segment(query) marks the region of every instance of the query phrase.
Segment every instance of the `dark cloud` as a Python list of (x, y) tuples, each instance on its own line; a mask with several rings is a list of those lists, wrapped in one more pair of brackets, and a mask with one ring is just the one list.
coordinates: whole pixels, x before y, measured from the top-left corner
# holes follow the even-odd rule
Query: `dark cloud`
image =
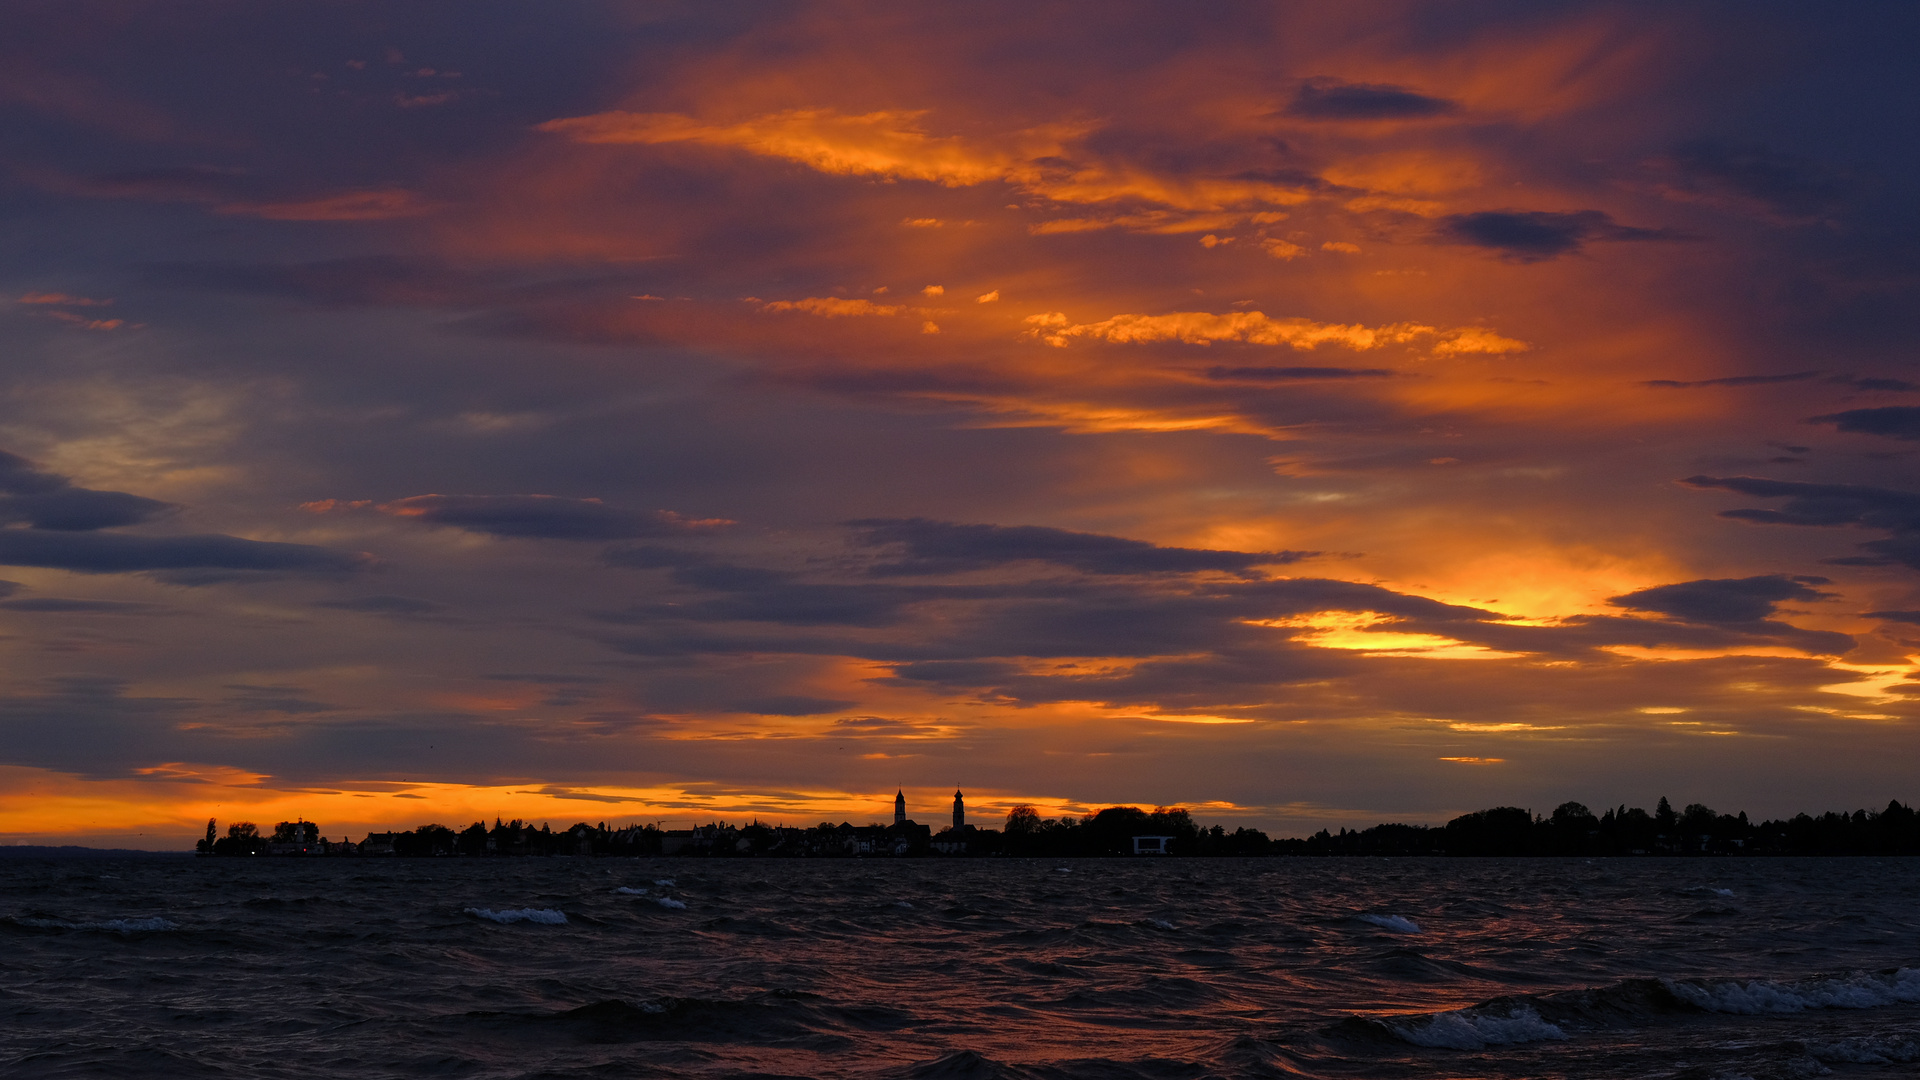
[(721, 595), (685, 603), (643, 605), (620, 612), (603, 612), (594, 616), (604, 621), (623, 624), (650, 624), (665, 620), (708, 622), (754, 621), (803, 626), (835, 625), (875, 627), (898, 623), (909, 605), (945, 596), (979, 595), (979, 591), (928, 586), (918, 588), (805, 582), (794, 572), (713, 561), (695, 553), (645, 545), (609, 550), (604, 557), (614, 565), (638, 569), (671, 569), (671, 578), (677, 585)]
[(309, 689), (296, 686), (241, 684), (227, 684), (225, 688), (230, 692), (226, 700), (227, 704), (244, 712), (268, 712), (289, 715), (303, 715), (335, 711), (335, 707), (313, 700)]
[(1804, 483), (1749, 477), (1719, 478), (1695, 475), (1680, 482), (1692, 487), (1725, 489), (1760, 498), (1787, 498), (1783, 509), (1740, 509), (1721, 512), (1722, 517), (1762, 524), (1813, 526), (1854, 526), (1891, 532), (1891, 537), (1858, 545), (1874, 555), (1827, 559), (1828, 564), (1862, 566), (1900, 564), (1920, 570), (1920, 494), (1861, 485)]
[(1332, 78), (1323, 77), (1306, 80), (1283, 111), (1284, 115), (1300, 119), (1340, 121), (1411, 120), (1425, 119), (1448, 115), (1459, 111), (1459, 106), (1452, 101), (1426, 95), (1396, 85), (1351, 83)]
[(398, 616), (421, 615), (431, 614), (446, 610), (444, 605), (431, 601), (412, 597), (393, 595), (373, 595), (361, 597), (319, 602), (314, 606), (340, 610)]
[(87, 776), (126, 775), (131, 769), (161, 761), (180, 760), (176, 725), (190, 717), (193, 703), (188, 699), (127, 696), (125, 680), (100, 675), (75, 675), (49, 678), (40, 692), (17, 691), (0, 697), (0, 725), (8, 734), (0, 743), (0, 762), (54, 769)]
[(598, 499), (578, 499), (536, 494), (488, 496), (450, 495), (420, 495), (382, 504), (376, 509), (389, 515), (501, 537), (589, 541), (625, 539), (682, 534), (727, 523), (715, 521), (695, 522), (664, 511), (636, 512), (611, 507)]
[(1758, 145), (1737, 146), (1702, 140), (1684, 144), (1673, 151), (1672, 162), (1681, 175), (1682, 189), (1752, 203), (1775, 216), (1792, 219), (1806, 219), (1830, 214), (1841, 206), (1844, 185), (1835, 173), (1804, 157), (1780, 153)]
[(1661, 380), (1645, 380), (1641, 385), (1660, 388), (1693, 388), (1727, 386), (1744, 386), (1799, 382), (1815, 379), (1821, 374), (1818, 370), (1774, 375), (1744, 375), (1693, 381)]
[(905, 606), (930, 598), (909, 590), (884, 590), (855, 585), (822, 584), (787, 581), (755, 588), (743, 580), (725, 595), (690, 603), (644, 606), (617, 613), (607, 613), (596, 616), (606, 621), (650, 624), (665, 620), (686, 620), (702, 622), (764, 622), (795, 626), (836, 626), (881, 627), (897, 624), (904, 616)]
[(1870, 556), (1832, 559), (1824, 561), (1834, 565), (1882, 566), (1897, 564), (1920, 570), (1920, 534), (1906, 533), (1882, 540), (1872, 541), (1859, 545), (1862, 549), (1875, 553)]
[(0, 450), (0, 492), (16, 496), (48, 493), (67, 487), (69, 481), (63, 477), (41, 471), (25, 458)]
[(1463, 628), (1455, 636), (1492, 649), (1594, 660), (1596, 650), (1625, 647), (1652, 649), (1728, 650), (1756, 646), (1784, 646), (1819, 655), (1839, 655), (1855, 645), (1853, 637), (1838, 632), (1805, 630), (1777, 620), (1738, 622), (1678, 621), (1617, 616), (1573, 616), (1553, 626), (1494, 625)]
[(1753, 477), (1715, 477), (1695, 475), (1680, 482), (1695, 488), (1718, 488), (1760, 498), (1786, 498), (1788, 502), (1782, 510), (1741, 509), (1722, 512), (1721, 516), (1755, 523), (1812, 526), (1856, 525), (1895, 532), (1920, 531), (1920, 494), (1862, 485), (1782, 481)]
[(1647, 229), (1616, 224), (1608, 213), (1595, 210), (1556, 212), (1501, 210), (1454, 215), (1441, 219), (1440, 236), (1451, 242), (1498, 250), (1507, 258), (1521, 262), (1543, 261), (1578, 251), (1589, 241), (1676, 241), (1696, 238), (1671, 229)]
[(1877, 618), (1890, 621), (1920, 625), (1920, 611), (1910, 610), (1882, 610), (1880, 611), (1871, 611), (1863, 613), (1865, 617)]
[[(613, 275), (555, 277), (550, 274), (505, 271), (481, 272), (426, 259), (376, 255), (297, 263), (150, 263), (140, 268), (143, 281), (164, 288), (187, 289), (283, 298), (326, 307), (402, 307), (488, 310), (490, 328), (510, 335), (582, 338), (580, 327), (564, 328), (587, 312), (580, 301), (595, 296), (624, 301), (633, 289), (629, 279)], [(605, 340), (629, 340), (630, 329)]]
[(86, 531), (136, 524), (173, 511), (171, 504), (121, 492), (104, 491), (74, 487), (66, 478), (37, 469), (29, 460), (0, 450), (0, 525), (24, 523), (37, 530)]
[(23, 525), (27, 528), (0, 528), (0, 565), (47, 567), (87, 573), (150, 572), (190, 576), (171, 579), (180, 584), (206, 584), (190, 575), (217, 572), (345, 571), (362, 568), (371, 560), (365, 555), (300, 544), (255, 541), (224, 535), (147, 537), (97, 531), (144, 522), (175, 509), (173, 505), (122, 492), (103, 491), (74, 487), (66, 478), (37, 469), (25, 459), (0, 450), (0, 524)]
[(209, 290), (288, 298), (329, 306), (385, 306), (456, 307), (473, 305), (493, 292), (496, 284), (471, 273), (428, 262), (389, 256), (366, 256), (296, 264), (236, 263), (155, 263), (141, 268), (146, 282), (164, 287)]
[(857, 703), (851, 700), (821, 698), (802, 695), (775, 695), (764, 697), (735, 701), (725, 707), (729, 711), (771, 716), (803, 717), (819, 715), (841, 711)]
[[(1496, 613), (1360, 583), (1314, 578), (1231, 579), (1175, 577), (1067, 582), (1043, 579), (974, 589), (949, 585), (811, 584), (783, 571), (698, 563), (676, 567), (673, 578), (687, 587), (730, 589), (729, 596), (639, 607), (601, 617), (639, 632), (601, 640), (626, 653), (655, 657), (724, 654), (847, 655), (887, 664), (901, 682), (1010, 703), (1086, 700), (1127, 707), (1227, 708), (1268, 701), (1291, 685), (1358, 676), (1383, 661), (1357, 648), (1325, 648), (1304, 617), (1351, 612), (1362, 632), (1425, 635), (1511, 653), (1595, 662), (1621, 647), (1710, 650), (1782, 645), (1816, 654), (1842, 654), (1855, 643), (1847, 634), (1805, 630), (1768, 618), (1778, 600), (1820, 596), (1806, 587), (1822, 579), (1690, 583), (1629, 596), (1632, 606), (1676, 617), (1583, 616), (1548, 625), (1517, 624)], [(831, 600), (831, 619), (793, 617), (823, 597)], [(739, 630), (724, 624), (736, 621), (783, 622), (786, 631)], [(700, 630), (667, 630), (667, 619), (700, 622)], [(1126, 658), (1134, 663), (1083, 665), (1083, 657)], [(1383, 653), (1402, 648), (1403, 638), (1383, 638)]]
[(512, 792), (514, 794), (538, 795), (553, 798), (615, 805), (641, 803), (647, 801), (634, 797), (608, 795), (580, 788), (549, 784), (535, 788)]
[(0, 601), (0, 609), (39, 613), (82, 614), (144, 614), (165, 610), (163, 606), (149, 603), (48, 597)]
[(1832, 424), (1841, 432), (1872, 434), (1907, 441), (1920, 441), (1920, 407), (1908, 406), (1890, 406), (1850, 410), (1809, 418), (1809, 423)]
[(847, 523), (859, 532), (855, 542), (871, 547), (903, 547), (906, 558), (874, 566), (872, 572), (891, 575), (928, 574), (984, 569), (1024, 561), (1046, 562), (1096, 574), (1130, 575), (1212, 571), (1248, 575), (1258, 566), (1288, 564), (1320, 553), (1291, 551), (1251, 553), (1217, 550), (1162, 547), (1144, 541), (1044, 527), (961, 524), (916, 518), (859, 520)]
[(602, 554), (603, 560), (611, 565), (634, 569), (665, 569), (696, 565), (712, 561), (709, 557), (701, 553), (655, 545), (632, 545), (607, 548)]
[(1654, 612), (1691, 622), (1736, 624), (1756, 622), (1770, 617), (1779, 603), (1789, 600), (1813, 601), (1833, 598), (1834, 594), (1817, 591), (1809, 586), (1829, 584), (1828, 579), (1819, 577), (1796, 577), (1775, 574), (1736, 579), (1705, 579), (1653, 587), (1610, 598), (1607, 603), (1633, 610)]
[(1878, 377), (1857, 377), (1845, 375), (1837, 375), (1826, 380), (1831, 383), (1851, 386), (1857, 389), (1866, 391), (1907, 393), (1920, 392), (1920, 384), (1898, 379)]
[[(807, 622), (790, 617), (796, 589), (808, 585), (792, 573), (698, 563), (675, 567), (674, 580), (692, 589), (704, 583), (736, 590), (726, 597), (644, 606), (601, 617), (632, 632), (597, 637), (622, 653), (681, 664), (703, 655), (828, 655), (857, 657), (887, 665), (902, 684), (1008, 705), (1084, 700), (1127, 709), (1273, 710), (1300, 687), (1369, 677), (1413, 678), (1418, 654), (1398, 655), (1410, 633), (1524, 656), (1506, 670), (1538, 660), (1574, 660), (1599, 667), (1626, 662), (1610, 651), (1621, 648), (1720, 650), (1783, 646), (1821, 655), (1842, 654), (1855, 644), (1847, 634), (1804, 630), (1770, 618), (1716, 622), (1622, 616), (1581, 616), (1546, 625), (1513, 622), (1498, 613), (1354, 582), (1312, 578), (1227, 579), (1171, 576), (1018, 581), (977, 588), (935, 584), (906, 588), (886, 583), (819, 585), (838, 610), (881, 617)], [(1316, 628), (1328, 613), (1351, 613), (1361, 633), (1382, 633), (1381, 654), (1369, 655), (1347, 634), (1340, 648), (1324, 646)], [(1697, 618), (1772, 613), (1767, 603), (1744, 611), (1668, 596), (1664, 608)], [(783, 625), (769, 628), (762, 617), (770, 607), (781, 613)], [(655, 552), (649, 561), (675, 564), (670, 552)], [(762, 622), (752, 627), (728, 625), (736, 620)]]
[(18, 496), (0, 497), (0, 524), (24, 523), (35, 529), (62, 531), (88, 531), (137, 524), (170, 512), (175, 508), (169, 504), (126, 493), (68, 488), (58, 491)]
[(239, 170), (209, 166), (178, 166), (120, 170), (77, 176), (62, 176), (47, 179), (45, 186), (61, 192), (95, 198), (129, 199), (162, 202), (220, 202), (240, 194), (246, 186), (247, 175)]
[(364, 569), (372, 561), (366, 555), (310, 545), (249, 540), (225, 535), (150, 537), (111, 533), (59, 533), (21, 529), (0, 529), (0, 565), (54, 568), (86, 573), (115, 573), (209, 568), (214, 569), (281, 572), (344, 572)]
[(1372, 368), (1366, 369), (1331, 367), (1278, 367), (1248, 366), (1240, 367), (1214, 366), (1206, 370), (1206, 378), (1218, 381), (1274, 382), (1389, 378), (1399, 374), (1393, 370)]

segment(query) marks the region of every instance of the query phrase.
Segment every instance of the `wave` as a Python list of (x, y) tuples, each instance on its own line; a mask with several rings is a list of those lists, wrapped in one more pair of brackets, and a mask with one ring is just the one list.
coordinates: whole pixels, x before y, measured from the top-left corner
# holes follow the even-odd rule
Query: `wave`
[(81, 931), (99, 931), (119, 933), (163, 932), (178, 929), (178, 924), (161, 917), (137, 918), (119, 918), (106, 920), (77, 922), (62, 919), (15, 916), (8, 919), (14, 925), (36, 929), (47, 929)]
[(684, 902), (670, 897), (659, 897), (654, 899), (654, 903), (663, 908), (675, 910), (685, 910), (687, 906)]
[[(1321, 1030), (1321, 1034), (1346, 1043), (1375, 1042), (1382, 1034), (1402, 1043), (1425, 1047), (1468, 1050), (1569, 1038), (1579, 1034), (1633, 1028), (1700, 1014), (1752, 1016), (1780, 1015), (1819, 1010), (1857, 1010), (1920, 1003), (1920, 969), (1904, 968), (1878, 971), (1858, 971), (1785, 980), (1694, 978), (1629, 979), (1607, 986), (1534, 995), (1507, 995), (1460, 1009), (1366, 1019), (1354, 1017)], [(1821, 1050), (1822, 1060), (1851, 1061), (1847, 1054), (1876, 1055), (1887, 1061), (1920, 1060), (1920, 1047), (1903, 1035), (1889, 1042), (1856, 1045), (1843, 1041)]]
[(1429, 1014), (1414, 1022), (1382, 1021), (1387, 1030), (1403, 1041), (1423, 1047), (1475, 1050), (1494, 1045), (1510, 1045), (1552, 1040), (1564, 1040), (1569, 1037), (1561, 1027), (1544, 1019), (1534, 1007), (1522, 1004), (1511, 1006), (1504, 1016), (1485, 1006)]
[(545, 1043), (556, 1030), (579, 1042), (602, 1043), (665, 1041), (746, 1045), (775, 1043), (827, 1051), (842, 1051), (852, 1046), (857, 1035), (909, 1029), (918, 1021), (913, 1014), (888, 1007), (835, 1005), (804, 991), (776, 990), (733, 1000), (669, 997), (633, 1002), (609, 999), (558, 1012), (515, 1013), (471, 1012), (463, 1018), (491, 1034), (511, 1036), (517, 1031)]
[(529, 908), (496, 910), (470, 907), (464, 909), (464, 913), (480, 918), (503, 924), (511, 924), (525, 922), (547, 925), (562, 925), (569, 922), (564, 912), (554, 909), (539, 909)]
[(658, 887), (677, 887), (676, 880), (672, 878), (655, 879), (652, 884)]
[(1421, 927), (1410, 919), (1399, 915), (1363, 913), (1355, 916), (1358, 920), (1392, 932), (1415, 934), (1423, 932)]
[(1367, 970), (1400, 982), (1449, 982), (1464, 979), (1477, 979), (1487, 981), (1502, 981), (1503, 977), (1501, 973), (1450, 959), (1432, 957), (1417, 949), (1401, 946), (1369, 956), (1358, 962)]
[(1045, 1074), (986, 1057), (972, 1050), (962, 1050), (948, 1053), (934, 1060), (917, 1063), (910, 1067), (906, 1075), (911, 1080), (1023, 1080)]
[(1877, 1065), (1920, 1061), (1920, 1042), (1912, 1035), (1895, 1034), (1886, 1036), (1861, 1036), (1830, 1042), (1813, 1041), (1806, 1044), (1809, 1055), (1824, 1063)]
[(1861, 1009), (1920, 1002), (1920, 969), (1905, 968), (1878, 972), (1858, 972), (1796, 980), (1661, 980), (1675, 997), (1704, 1011), (1745, 1015), (1780, 1014), (1822, 1009)]
[(648, 895), (648, 890), (644, 888), (635, 888), (622, 886), (613, 890), (614, 893), (619, 895), (640, 896)]

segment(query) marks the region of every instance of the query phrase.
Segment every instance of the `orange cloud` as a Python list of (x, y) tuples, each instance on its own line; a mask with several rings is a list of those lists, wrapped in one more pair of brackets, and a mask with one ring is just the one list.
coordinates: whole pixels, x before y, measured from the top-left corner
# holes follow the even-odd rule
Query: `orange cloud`
[(681, 114), (615, 111), (550, 121), (537, 126), (537, 130), (565, 135), (579, 142), (649, 144), (689, 143), (733, 148), (798, 162), (828, 173), (922, 180), (949, 186), (968, 186), (1013, 176), (1022, 160), (1060, 153), (1060, 140), (1043, 133), (1012, 140), (1002, 148), (971, 146), (958, 138), (929, 136), (917, 123), (926, 112), (886, 110), (851, 116), (824, 109), (793, 109), (731, 124), (709, 124)]
[(1179, 213), (1162, 209), (1099, 217), (1083, 217), (1056, 219), (1038, 223), (1028, 228), (1035, 235), (1046, 235), (1116, 229), (1149, 234), (1176, 234), (1230, 229), (1250, 225), (1272, 224), (1287, 218), (1287, 213), (1274, 211), (1235, 213)]
[(1438, 355), (1524, 351), (1527, 344), (1476, 328), (1439, 329), (1431, 326), (1403, 323), (1372, 328), (1360, 325), (1323, 323), (1301, 318), (1274, 319), (1258, 311), (1218, 313), (1176, 312), (1163, 315), (1121, 314), (1096, 323), (1074, 324), (1063, 313), (1055, 312), (1026, 317), (1027, 333), (1057, 347), (1065, 347), (1071, 338), (1087, 338), (1116, 343), (1141, 343), (1173, 341), (1202, 345), (1224, 342), (1287, 346), (1308, 351), (1326, 343), (1363, 351), (1435, 336), (1439, 339), (1432, 349)]
[[(1305, 202), (1311, 195), (1299, 185), (1270, 180), (1169, 175), (1136, 165), (1077, 159), (1072, 144), (1095, 129), (1090, 123), (1055, 122), (975, 140), (929, 134), (920, 124), (928, 110), (887, 110), (856, 114), (815, 108), (786, 110), (732, 123), (709, 123), (684, 114), (611, 111), (544, 122), (535, 129), (589, 144), (693, 145), (727, 148), (797, 162), (825, 173), (924, 181), (947, 187), (970, 187), (998, 180), (1053, 202), (1086, 204), (1133, 198), (1187, 211), (1221, 211), (1245, 203), (1288, 205)], [(1058, 228), (1072, 232), (1084, 226), (1075, 222)], [(1106, 228), (1116, 224), (1100, 223), (1083, 227)]]
[(116, 330), (127, 324), (122, 320), (117, 318), (100, 320), (86, 318), (66, 311), (54, 310), (45, 313), (49, 317), (87, 330), (106, 331)]
[(864, 299), (851, 300), (828, 297), (811, 297), (793, 301), (773, 301), (762, 304), (762, 311), (775, 312), (799, 311), (830, 318), (854, 316), (891, 316), (900, 314), (907, 309), (898, 305), (880, 305)]

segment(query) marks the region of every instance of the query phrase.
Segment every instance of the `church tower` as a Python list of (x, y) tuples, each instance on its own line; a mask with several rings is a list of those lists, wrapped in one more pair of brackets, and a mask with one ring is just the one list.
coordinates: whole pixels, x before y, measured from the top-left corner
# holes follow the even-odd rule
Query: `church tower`
[(906, 807), (903, 789), (897, 791), (894, 813), (894, 824), (899, 825), (904, 825), (907, 819), (906, 814)]
[(956, 831), (963, 830), (965, 823), (965, 808), (961, 790), (956, 790), (954, 798), (952, 816), (952, 828)]

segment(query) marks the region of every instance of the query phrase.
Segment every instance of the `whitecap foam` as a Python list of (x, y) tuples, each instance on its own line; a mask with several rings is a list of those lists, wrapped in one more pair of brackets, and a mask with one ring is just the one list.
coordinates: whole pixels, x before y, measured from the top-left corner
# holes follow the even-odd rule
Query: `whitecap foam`
[(1809, 1042), (1807, 1046), (1809, 1055), (1823, 1063), (1867, 1064), (1878, 1065), (1913, 1062), (1920, 1059), (1920, 1045), (1913, 1037), (1895, 1034), (1881, 1037), (1866, 1036), (1850, 1038), (1831, 1043)]
[(684, 910), (687, 906), (684, 902), (670, 897), (659, 897), (654, 899), (654, 903), (663, 908), (677, 910)]
[(634, 896), (644, 896), (648, 894), (648, 890), (644, 888), (636, 888), (621, 886), (612, 891), (616, 894)]
[(1370, 913), (1364, 913), (1356, 916), (1359, 920), (1395, 933), (1423, 933), (1421, 926), (1411, 920), (1399, 915), (1386, 915)]
[(1145, 924), (1163, 930), (1172, 930), (1176, 929), (1176, 924), (1168, 920), (1157, 918), (1150, 918), (1145, 920)]
[(15, 917), (11, 920), (18, 925), (41, 929), (56, 929), (126, 933), (170, 931), (179, 928), (176, 923), (160, 917), (138, 918), (119, 918), (100, 921), (72, 921), (60, 919), (25, 917)]
[(502, 924), (525, 922), (547, 925), (562, 925), (568, 922), (566, 915), (561, 911), (554, 909), (537, 909), (529, 908), (496, 910), (470, 907), (464, 909), (465, 913)]
[(892, 906), (903, 909), (911, 909), (915, 906), (911, 902), (900, 900), (894, 902)]
[(1902, 1003), (1920, 1002), (1920, 969), (1903, 968), (1890, 973), (1863, 973), (1798, 980), (1704, 981), (1662, 980), (1667, 989), (1680, 999), (1706, 1011), (1742, 1015), (1783, 1014), (1819, 1009), (1864, 1009)]
[(676, 879), (670, 878), (664, 879), (657, 879), (653, 881), (653, 885), (660, 887), (677, 887)]
[(1560, 1027), (1543, 1019), (1533, 1007), (1524, 1005), (1513, 1008), (1509, 1015), (1501, 1016), (1473, 1008), (1437, 1013), (1412, 1022), (1386, 1020), (1383, 1025), (1397, 1037), (1412, 1044), (1425, 1047), (1476, 1050), (1492, 1045), (1507, 1045), (1552, 1040), (1563, 1040), (1568, 1037)]

